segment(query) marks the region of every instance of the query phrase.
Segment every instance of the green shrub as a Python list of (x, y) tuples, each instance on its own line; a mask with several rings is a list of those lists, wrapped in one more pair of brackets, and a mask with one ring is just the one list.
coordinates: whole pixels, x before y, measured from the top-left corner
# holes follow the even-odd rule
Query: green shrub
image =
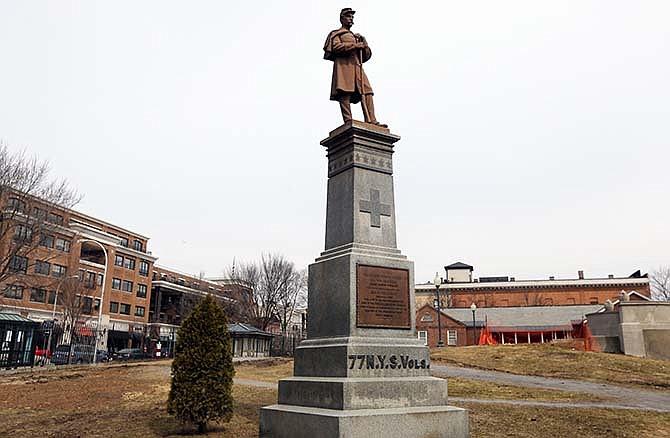
[(200, 433), (205, 433), (209, 421), (229, 421), (233, 411), (232, 384), (234, 373), (232, 358), (231, 341), (227, 326), (226, 316), (221, 306), (209, 295), (196, 306), (184, 320), (178, 333), (172, 370), (172, 379), (168, 402), (168, 412), (181, 421), (197, 425)]

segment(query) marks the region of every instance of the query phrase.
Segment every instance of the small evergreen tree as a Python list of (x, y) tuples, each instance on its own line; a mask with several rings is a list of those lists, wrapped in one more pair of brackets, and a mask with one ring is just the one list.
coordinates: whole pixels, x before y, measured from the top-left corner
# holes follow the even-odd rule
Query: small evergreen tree
[(178, 333), (172, 370), (172, 379), (168, 402), (168, 412), (181, 421), (197, 425), (200, 433), (206, 432), (208, 421), (229, 421), (233, 411), (232, 386), (234, 371), (232, 359), (231, 342), (225, 314), (221, 306), (209, 295), (196, 305), (184, 320)]

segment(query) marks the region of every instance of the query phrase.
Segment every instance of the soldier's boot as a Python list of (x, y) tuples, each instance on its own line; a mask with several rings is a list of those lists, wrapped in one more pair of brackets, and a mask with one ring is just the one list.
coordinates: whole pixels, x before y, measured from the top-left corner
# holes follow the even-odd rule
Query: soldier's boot
[(366, 94), (362, 96), (363, 111), (366, 124), (367, 123), (373, 124), (387, 129), (389, 125), (383, 124), (376, 120), (374, 108), (373, 98), (372, 94)]

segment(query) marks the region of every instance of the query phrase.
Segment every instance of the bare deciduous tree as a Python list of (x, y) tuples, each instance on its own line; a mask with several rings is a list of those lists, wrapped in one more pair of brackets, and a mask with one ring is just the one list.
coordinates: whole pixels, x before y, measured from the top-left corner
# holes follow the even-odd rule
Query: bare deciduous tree
[[(72, 352), (76, 344), (91, 345), (91, 354), (95, 354), (95, 349), (96, 333), (97, 327), (89, 327), (86, 323), (91, 320), (95, 301), (95, 298), (87, 295), (90, 291), (85, 282), (75, 276), (68, 276), (59, 281), (56, 288), (57, 294), (55, 297), (57, 303), (60, 307), (62, 314), (62, 318), (61, 325), (63, 337), (60, 342), (70, 345), (70, 359), (72, 356)], [(92, 356), (89, 360), (93, 360)]]
[(226, 270), (227, 274), (231, 279), (243, 281), (252, 291), (242, 304), (245, 319), (265, 331), (274, 320), (279, 321), (284, 330), (300, 302), (304, 299), (306, 288), (306, 275), (297, 271), (293, 263), (280, 254), (263, 254), (259, 263), (242, 263)]
[(282, 334), (286, 336), (288, 326), (298, 308), (303, 308), (306, 306), (307, 292), (307, 273), (305, 270), (297, 271), (294, 268), (292, 277), (289, 280), (285, 289), (280, 292), (277, 308), (277, 316), (281, 325)]
[(80, 196), (71, 188), (65, 180), (54, 180), (49, 177), (50, 169), (48, 163), (35, 157), (30, 157), (23, 151), (11, 152), (6, 145), (0, 143), (0, 224), (0, 283), (12, 280), (19, 274), (25, 274), (30, 264), (30, 255), (38, 249), (45, 235), (56, 227), (63, 217), (52, 213), (50, 209), (61, 210), (71, 208), (80, 200)]
[(63, 322), (67, 328), (73, 331), (75, 327), (89, 319), (93, 309), (93, 298), (86, 295), (88, 291), (85, 287), (85, 283), (76, 277), (65, 277), (57, 287), (58, 291), (58, 305), (60, 305), (63, 317)]
[(670, 301), (670, 266), (662, 266), (652, 272), (650, 278), (652, 293), (652, 298), (659, 301)]

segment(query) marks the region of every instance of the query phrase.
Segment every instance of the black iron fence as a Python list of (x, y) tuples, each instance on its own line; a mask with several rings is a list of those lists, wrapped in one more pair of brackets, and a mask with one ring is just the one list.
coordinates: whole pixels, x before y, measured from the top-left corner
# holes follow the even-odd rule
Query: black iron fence
[(270, 353), (271, 356), (278, 356), (293, 357), (295, 350), (298, 346), (301, 341), (305, 339), (303, 336), (298, 333), (288, 333), (284, 335), (274, 335), (272, 342)]
[(106, 335), (106, 330), (102, 329), (99, 334), (96, 323), (85, 323), (67, 324), (50, 321), (45, 321), (35, 330), (33, 339), (34, 365), (40, 366), (50, 364), (60, 365), (64, 364), (85, 363), (107, 360), (108, 355), (106, 351), (96, 350), (96, 341)]

